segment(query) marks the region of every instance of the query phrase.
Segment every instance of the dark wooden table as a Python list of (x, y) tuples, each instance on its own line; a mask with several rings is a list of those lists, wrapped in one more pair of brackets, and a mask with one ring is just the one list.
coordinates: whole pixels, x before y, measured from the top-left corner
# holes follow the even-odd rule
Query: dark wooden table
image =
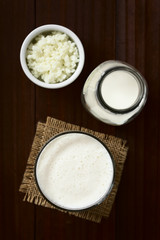
[[(86, 240), (104, 239), (111, 240), (119, 239), (128, 240), (140, 240), (144, 239), (159, 240), (160, 236), (160, 116), (160, 0), (154, 0), (116, 0), (54, 0), (41, 0), (37, 1), (29, 0), (1, 0), (0, 5), (1, 13), (0, 17), (1, 41), (1, 81), (0, 88), (1, 108), (0, 127), (1, 125), (0, 140), (0, 239), (33, 240), (47, 239)], [(42, 207), (38, 207), (22, 201), (23, 195), (18, 191), (23, 175), (35, 131), (37, 121), (45, 121), (47, 116), (54, 117), (69, 122), (127, 139), (129, 147), (129, 152), (122, 178), (114, 205), (109, 219), (103, 219), (100, 225)], [(98, 65), (108, 59), (117, 59), (125, 61), (136, 67), (146, 78), (149, 88), (149, 95), (147, 103), (143, 111), (135, 120), (128, 124), (120, 127), (109, 126), (95, 119), (86, 112), (81, 103), (80, 96), (83, 85), (90, 72)], [(29, 81), (22, 71), (19, 60), (19, 53), (22, 42), (28, 33), (36, 27), (48, 23), (54, 23), (66, 26), (75, 32), (80, 38), (84, 46), (86, 57), (85, 65), (83, 71), (76, 81), (67, 87), (57, 90), (49, 90), (38, 87)]]

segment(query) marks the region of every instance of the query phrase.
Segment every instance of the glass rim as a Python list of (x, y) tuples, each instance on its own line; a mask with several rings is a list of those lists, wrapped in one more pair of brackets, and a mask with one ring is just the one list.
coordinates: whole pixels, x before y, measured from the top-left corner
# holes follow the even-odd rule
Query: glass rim
[[(112, 68), (111, 68), (104, 72), (97, 84), (97, 90), (96, 88), (97, 98), (99, 102), (105, 109), (109, 109), (111, 111), (115, 113), (127, 113), (133, 110), (138, 106), (141, 101), (143, 97), (144, 91), (144, 81), (142, 76), (135, 70), (128, 66), (116, 66)], [(117, 71), (120, 70), (131, 73), (135, 78), (139, 84), (139, 93), (137, 98), (133, 104), (129, 107), (120, 109), (114, 108), (109, 105), (104, 101), (101, 91), (102, 84), (106, 76), (115, 71)]]
[[(110, 193), (114, 185), (115, 177), (115, 162), (111, 153), (107, 146), (104, 144), (102, 140), (101, 140), (97, 137), (87, 132), (80, 131), (76, 130), (69, 130), (71, 131), (67, 131), (61, 132), (57, 134), (48, 140), (43, 146), (39, 152), (37, 157), (36, 158), (34, 169), (34, 173), (35, 181), (39, 191), (46, 201), (56, 208), (66, 211), (76, 212), (80, 211), (87, 210), (100, 204), (105, 200)], [(56, 203), (49, 200), (46, 195), (42, 191), (38, 182), (37, 173), (37, 166), (39, 158), (41, 154), (47, 145), (52, 141), (58, 137), (62, 136), (61, 135), (69, 134), (71, 133), (75, 133), (84, 134), (94, 138), (104, 146), (110, 157), (110, 159), (112, 163), (113, 170), (113, 174), (112, 181), (108, 190), (108, 191), (105, 192), (103, 196), (102, 196), (95, 202), (94, 203), (82, 208), (66, 208), (63, 206), (59, 205)]]

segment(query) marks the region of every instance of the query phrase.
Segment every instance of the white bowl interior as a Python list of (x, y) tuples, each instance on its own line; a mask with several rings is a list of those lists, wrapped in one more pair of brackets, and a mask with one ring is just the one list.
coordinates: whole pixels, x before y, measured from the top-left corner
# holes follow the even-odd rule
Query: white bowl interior
[[(50, 25), (44, 25), (39, 27), (35, 29), (31, 32), (28, 35), (25, 39), (22, 45), (20, 52), (20, 60), (22, 68), (27, 77), (34, 83), (39, 86), (52, 89), (61, 88), (66, 86), (72, 83), (78, 77), (82, 70), (84, 65), (85, 56), (84, 53), (84, 49), (82, 44), (80, 40), (77, 36), (77, 35), (67, 28), (62, 26), (53, 24), (48, 24)], [(35, 37), (41, 33), (45, 32), (49, 32), (50, 31), (57, 31), (66, 33), (76, 44), (79, 52), (79, 62), (77, 67), (74, 73), (68, 79), (63, 81), (63, 82), (51, 84), (43, 82), (34, 77), (30, 71), (26, 62), (26, 51), (30, 43)]]

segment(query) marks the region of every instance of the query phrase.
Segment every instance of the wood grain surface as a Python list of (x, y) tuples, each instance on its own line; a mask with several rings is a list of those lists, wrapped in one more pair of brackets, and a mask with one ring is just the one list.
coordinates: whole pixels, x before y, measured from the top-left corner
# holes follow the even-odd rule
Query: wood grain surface
[[(144, 240), (148, 239), (159, 240), (160, 236), (160, 119), (160, 0), (154, 0), (116, 0), (46, 0), (25, 0), (21, 0), (0, 0), (1, 58), (0, 57), (1, 66), (0, 109), (1, 114), (0, 123), (1, 128), (0, 139), (0, 239), (7, 240), (13, 239), (20, 240), (50, 240), (55, 239), (62, 240), (94, 240), (98, 239), (117, 240)], [(33, 139), (37, 121), (45, 121), (47, 116), (53, 117), (98, 131), (103, 132), (127, 139), (129, 148), (128, 156), (116, 199), (110, 217), (99, 224), (94, 223), (52, 210), (30, 204), (22, 201), (23, 195), (18, 191), (23, 175)], [(83, 85), (87, 77), (94, 68), (104, 61), (111, 59), (123, 60), (134, 66), (145, 76), (149, 89), (148, 101), (143, 111), (131, 123), (119, 127), (115, 127), (102, 123), (91, 116), (82, 106), (80, 98)], [(36, 27), (50, 23), (59, 24), (69, 28), (77, 34), (83, 43), (86, 57), (83, 71), (76, 81), (63, 89), (49, 90), (34, 85), (24, 74), (20, 66), (19, 55), (21, 44), (28, 33)]]

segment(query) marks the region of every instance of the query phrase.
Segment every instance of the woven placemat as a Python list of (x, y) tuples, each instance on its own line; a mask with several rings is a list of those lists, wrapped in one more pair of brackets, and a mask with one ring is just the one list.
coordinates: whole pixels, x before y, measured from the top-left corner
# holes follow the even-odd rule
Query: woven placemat
[[(68, 212), (69, 214), (99, 223), (103, 217), (108, 217), (110, 213), (116, 194), (120, 180), (123, 169), (124, 164), (127, 154), (128, 149), (126, 146), (126, 141), (119, 138), (102, 133), (97, 132), (72, 124), (68, 123), (49, 117), (48, 116), (46, 123), (41, 123), (40, 121), (37, 125), (37, 128), (28, 160), (26, 168), (21, 185), (19, 191), (25, 193), (24, 199), (22, 200), (32, 203), (46, 207), (57, 209), (46, 201), (40, 193), (36, 185), (34, 175), (34, 168), (36, 159), (39, 152), (43, 145), (52, 137), (57, 134), (61, 132), (72, 130), (76, 130), (86, 132), (94, 135), (100, 139), (105, 144), (106, 144), (112, 155), (114, 159), (115, 163), (115, 180), (114, 185), (111, 192), (105, 200), (99, 205), (88, 210), (76, 212)], [(64, 212), (68, 211), (59, 210), (58, 210)]]

